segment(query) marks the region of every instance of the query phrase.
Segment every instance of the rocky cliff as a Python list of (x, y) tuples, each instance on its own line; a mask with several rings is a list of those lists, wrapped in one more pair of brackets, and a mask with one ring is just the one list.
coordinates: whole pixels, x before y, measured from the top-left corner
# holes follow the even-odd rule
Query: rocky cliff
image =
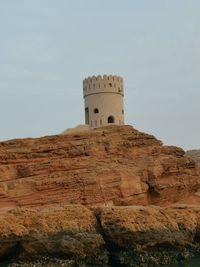
[(152, 204), (164, 206), (174, 203), (198, 203), (200, 198), (194, 194), (200, 187), (200, 174), (193, 160), (184, 156), (184, 151), (178, 147), (165, 146), (153, 136), (140, 132), (130, 126), (110, 126), (95, 130), (58, 136), (50, 136), (34, 139), (22, 139), (0, 142), (0, 207), (1, 211), (17, 207), (32, 207), (39, 208), (43, 206), (60, 206), (68, 204), (82, 204), (89, 207), (103, 205), (147, 205)]
[(92, 211), (80, 205), (71, 205), (55, 210), (43, 210), (39, 211), (20, 209), (8, 212), (0, 216), (0, 242), (1, 240), (0, 253), (1, 259), (13, 258), (22, 263), (16, 264), (11, 264), (11, 266), (39, 266), (37, 267), (45, 266), (92, 267), (122, 266), (135, 267), (161, 266), (185, 259), (200, 251), (200, 208), (196, 206), (175, 206), (171, 208), (161, 208), (153, 206), (149, 207), (136, 206), (118, 207), (102, 207)]
[[(0, 265), (5, 266), (3, 260), (23, 261), (19, 264), (11, 263), (13, 267), (32, 266), (103, 267), (156, 266), (182, 260), (200, 251), (200, 226), (200, 196), (200, 168), (192, 159), (187, 157), (182, 149), (170, 146), (165, 146), (153, 136), (140, 132), (130, 126), (110, 126), (103, 128), (81, 132), (70, 132), (66, 135), (50, 136), (41, 138), (12, 140), (0, 143)], [(197, 206), (188, 206), (184, 204), (196, 204)]]

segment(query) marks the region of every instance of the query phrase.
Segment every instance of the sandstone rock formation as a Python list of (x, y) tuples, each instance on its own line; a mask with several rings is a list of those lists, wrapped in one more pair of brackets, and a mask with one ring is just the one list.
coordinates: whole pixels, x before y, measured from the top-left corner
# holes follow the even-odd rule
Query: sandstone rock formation
[(200, 175), (193, 160), (184, 156), (184, 151), (178, 147), (163, 146), (161, 142), (152, 136), (138, 131), (130, 126), (111, 126), (85, 132), (58, 136), (49, 136), (41, 138), (12, 140), (0, 143), (0, 210), (4, 211), (17, 207), (32, 207), (39, 208), (43, 206), (60, 206), (68, 204), (82, 204), (87, 206), (112, 205), (143, 205), (154, 204), (164, 206), (174, 203), (199, 203), (199, 198), (195, 193), (200, 187), (199, 179)]
[[(14, 264), (13, 266), (65, 266), (71, 267), (80, 266), (84, 267), (131, 266), (157, 266), (186, 258), (199, 251), (200, 237), (200, 206), (185, 206), (185, 204), (200, 204), (200, 168), (192, 159), (187, 157), (182, 149), (170, 146), (163, 146), (161, 141), (152, 136), (138, 131), (130, 126), (110, 126), (93, 130), (74, 132), (70, 132), (66, 135), (50, 136), (33, 139), (17, 139), (0, 143), (0, 265), (4, 266), (2, 260), (11, 259), (26, 261), (33, 261), (33, 265)], [(39, 257), (44, 264), (34, 262)], [(52, 260), (53, 264), (46, 263)], [(59, 257), (59, 262), (54, 260)]]
[(101, 225), (104, 238), (109, 246), (109, 252), (115, 267), (116, 266), (165, 266), (174, 262), (183, 260), (189, 257), (194, 253), (199, 253), (200, 249), (200, 206), (187, 206), (181, 205), (168, 208), (162, 208), (154, 206), (145, 207), (141, 206), (113, 207), (107, 207), (99, 209), (97, 213), (97, 216)]
[(73, 266), (74, 263), (79, 264), (83, 263), (90, 266), (107, 266), (108, 262), (108, 257), (103, 238), (97, 231), (97, 222), (93, 212), (82, 206), (75, 206), (71, 205), (64, 208), (38, 211), (21, 209), (15, 210), (5, 213), (0, 216), (0, 240), (1, 244), (0, 249), (0, 267), (2, 261), (7, 259), (11, 260), (12, 258), (29, 261), (43, 256), (58, 257), (66, 259), (66, 264), (72, 263), (68, 266)]
[[(1, 243), (0, 252), (1, 258), (12, 257), (18, 260), (34, 261), (34, 258), (46, 255), (51, 258), (58, 256), (63, 259), (65, 265), (57, 265), (60, 266), (72, 266), (105, 267), (109, 265), (113, 267), (120, 266), (144, 267), (149, 266), (159, 266), (186, 258), (199, 251), (200, 247), (200, 207), (196, 206), (185, 206), (181, 205), (168, 208), (134, 206), (120, 207), (102, 207), (92, 211), (80, 205), (71, 205), (55, 210), (43, 210), (39, 211), (20, 209), (5, 213), (0, 216), (0, 239)], [(29, 264), (24, 266), (49, 266), (38, 264), (31, 265)]]

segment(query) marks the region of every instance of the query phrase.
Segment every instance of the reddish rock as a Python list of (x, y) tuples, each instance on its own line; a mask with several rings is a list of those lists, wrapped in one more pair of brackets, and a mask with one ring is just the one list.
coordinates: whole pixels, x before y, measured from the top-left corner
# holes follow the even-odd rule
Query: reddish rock
[(150, 204), (163, 205), (174, 203), (199, 203), (199, 198), (195, 193), (199, 188), (200, 174), (193, 160), (184, 156), (184, 151), (178, 147), (163, 146), (161, 142), (152, 136), (138, 131), (130, 126), (111, 126), (85, 132), (58, 136), (50, 136), (33, 139), (18, 139), (0, 143), (0, 207), (2, 211), (15, 207), (34, 207), (71, 204), (81, 204), (90, 206), (107, 205), (146, 205)]

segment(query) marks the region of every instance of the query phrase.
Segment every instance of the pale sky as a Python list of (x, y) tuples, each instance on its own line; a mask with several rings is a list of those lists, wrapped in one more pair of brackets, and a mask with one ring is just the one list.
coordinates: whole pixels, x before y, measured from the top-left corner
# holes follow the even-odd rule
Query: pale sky
[(177, 145), (185, 149), (200, 148), (200, 0), (1, 0), (0, 7), (0, 140), (28, 137), (33, 137), (60, 133), (65, 129), (84, 122), (84, 111), (82, 93), (82, 79), (88, 76), (102, 74), (111, 74), (123, 76), (125, 85), (125, 112), (126, 124), (130, 124), (140, 130), (154, 135), (168, 145)]

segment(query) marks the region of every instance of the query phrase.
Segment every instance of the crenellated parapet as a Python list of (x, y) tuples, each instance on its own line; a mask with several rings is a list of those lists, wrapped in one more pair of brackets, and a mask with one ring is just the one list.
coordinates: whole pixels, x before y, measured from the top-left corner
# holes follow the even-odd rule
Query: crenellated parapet
[(105, 93), (114, 93), (119, 94), (123, 96), (124, 94), (123, 81), (122, 77), (118, 76), (110, 75), (102, 75), (104, 76), (99, 75), (97, 76), (95, 76), (89, 77), (83, 80), (83, 93), (84, 97), (85, 97), (92, 94)]
[(122, 77), (113, 75), (102, 75), (104, 76), (98, 75), (100, 76), (94, 76), (84, 79), (83, 84), (83, 92), (85, 107), (85, 123), (89, 125), (93, 128), (96, 128), (112, 124), (117, 125), (124, 125), (124, 105), (123, 100), (124, 94), (123, 81)]

